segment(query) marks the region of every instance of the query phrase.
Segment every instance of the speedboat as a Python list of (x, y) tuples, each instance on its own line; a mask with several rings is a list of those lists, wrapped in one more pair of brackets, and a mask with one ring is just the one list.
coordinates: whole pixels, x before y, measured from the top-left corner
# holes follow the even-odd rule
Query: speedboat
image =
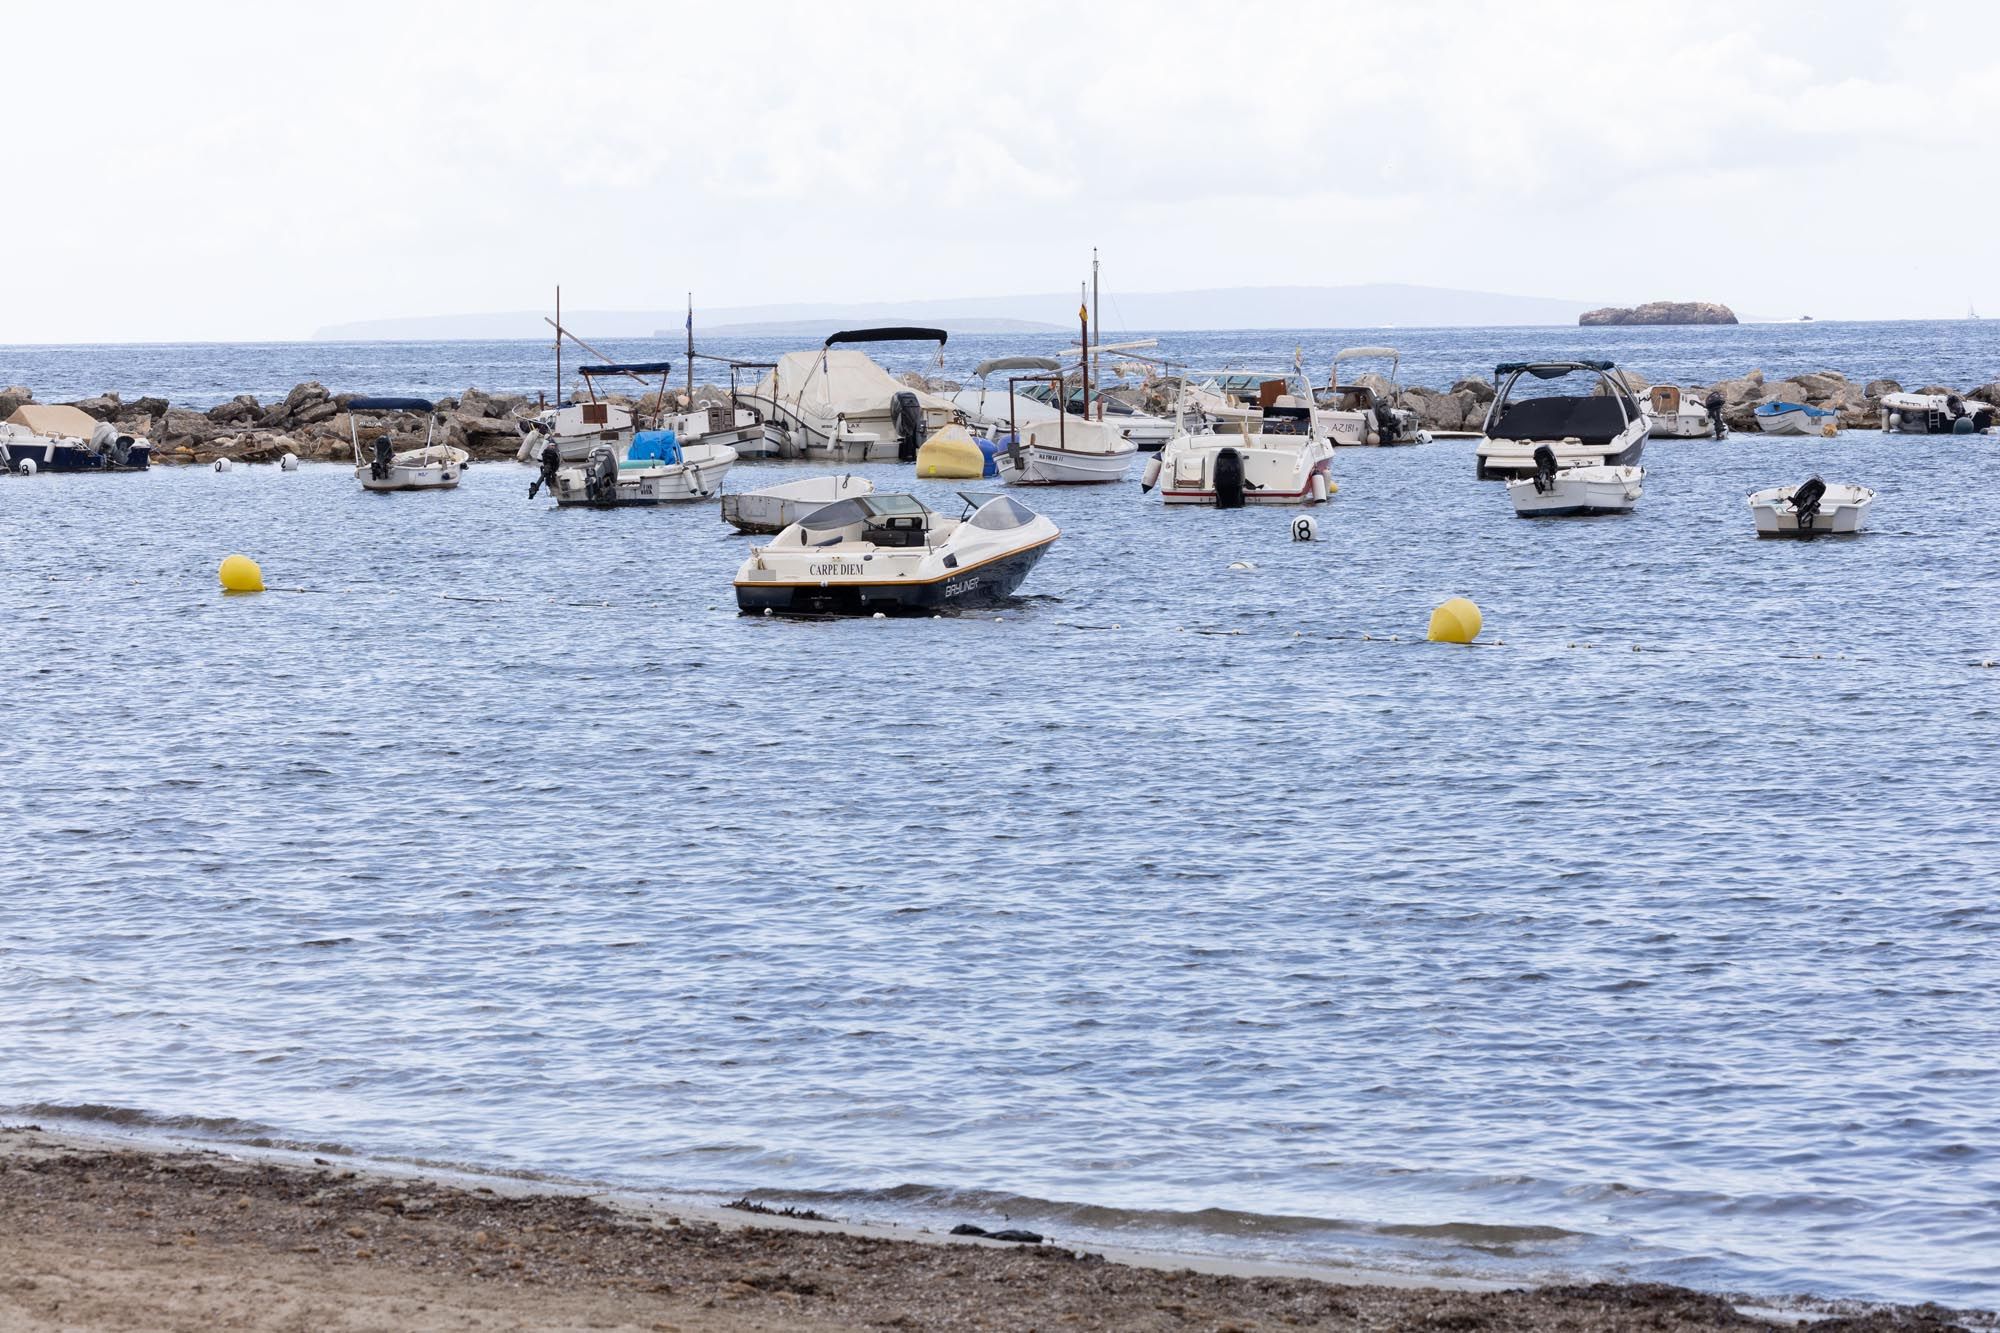
[(955, 406), (944, 398), (908, 387), (859, 350), (834, 350), (839, 344), (935, 340), (941, 351), (949, 336), (944, 329), (889, 327), (836, 332), (827, 338), (820, 350), (783, 354), (774, 368), (738, 401), (761, 413), (766, 431), (780, 457), (847, 463), (871, 461), (912, 461), (921, 443), (954, 418)]
[[(1500, 389), (1490, 405), (1476, 450), (1476, 475), (1481, 479), (1505, 478), (1534, 471), (1536, 448), (1547, 444), (1561, 467), (1596, 465), (1628, 466), (1639, 462), (1651, 425), (1628, 386), (1610, 373), (1615, 367), (1610, 361), (1504, 362), (1495, 368)], [(1532, 394), (1524, 392), (1545, 382), (1594, 375), (1596, 382), (1591, 393)]]
[(1654, 438), (1698, 438), (1719, 437), (1725, 430), (1721, 423), (1719, 397), (1713, 408), (1704, 403), (1696, 403), (1679, 387), (1672, 385), (1657, 385), (1652, 387), (1642, 405), (1649, 424), (1649, 435)]
[(537, 486), (546, 485), (560, 506), (619, 507), (659, 505), (705, 499), (715, 495), (738, 456), (732, 447), (699, 439), (683, 445), (672, 430), (637, 431), (622, 454), (609, 445), (597, 445), (580, 464), (552, 464), (554, 453), (544, 453), (542, 476), (530, 491), (531, 499)]
[(1838, 430), (1838, 412), (1806, 404), (1775, 400), (1758, 405), (1753, 412), (1763, 433), (1781, 435), (1830, 435)]
[(753, 534), (776, 534), (834, 502), (873, 494), (874, 486), (871, 481), (850, 474), (802, 479), (749, 492), (724, 495), (721, 499), (721, 518), (742, 532)]
[(740, 611), (840, 615), (927, 613), (992, 604), (1010, 597), (1060, 532), (1050, 520), (1005, 495), (960, 491), (966, 509), (960, 518), (943, 517), (907, 493), (858, 496), (831, 503), (784, 529), (772, 543), (754, 548), (733, 580)]
[(1148, 461), (1142, 479), (1142, 492), (1158, 484), (1168, 505), (1207, 505), (1230, 509), (1249, 504), (1312, 504), (1325, 502), (1334, 489), (1331, 482), (1332, 443), (1321, 434), (1309, 398), (1285, 393), (1260, 410), (1253, 429), (1197, 434), (1187, 431), (1183, 415), (1181, 428), (1158, 456)]
[(38, 471), (62, 472), (144, 470), (149, 467), (150, 443), (144, 439), (121, 433), (113, 423), (98, 421), (73, 405), (21, 403), (0, 427), (0, 470), (30, 475)]
[[(1429, 433), (1421, 430), (1416, 412), (1392, 405), (1397, 389), (1400, 353), (1389, 347), (1353, 347), (1341, 350), (1333, 357), (1329, 383), (1330, 402), (1320, 415), (1325, 431), (1334, 444), (1350, 446), (1385, 446), (1429, 442)], [(1379, 397), (1371, 386), (1358, 383), (1343, 385), (1340, 380), (1342, 361), (1386, 360), (1390, 362), (1387, 398)]]
[(1876, 494), (1872, 489), (1854, 485), (1828, 484), (1816, 476), (1795, 487), (1776, 487), (1752, 492), (1747, 498), (1759, 537), (1784, 537), (1807, 538), (1819, 535), (1853, 535), (1859, 532), (1866, 511)]
[[(347, 403), (355, 476), (365, 491), (381, 492), (455, 489), (469, 457), (466, 450), (436, 441), (438, 414), (434, 404), (426, 399), (395, 397), (359, 397)], [(423, 446), (397, 450), (394, 428), (384, 425), (373, 438), (369, 450), (364, 454), (357, 416), (389, 414), (424, 415), (430, 419)]]
[(1884, 394), (1880, 401), (1881, 428), (1884, 432), (1922, 434), (1982, 433), (1992, 428), (2000, 417), (1991, 404), (1953, 394), (1898, 393)]
[(1263, 386), (1274, 383), (1283, 386), (1287, 380), (1283, 374), (1254, 372), (1224, 372), (1214, 374), (1199, 384), (1183, 382), (1177, 405), (1179, 418), (1194, 416), (1205, 433), (1242, 433), (1254, 431), (1260, 423)]
[(1532, 476), (1508, 481), (1507, 490), (1518, 517), (1527, 518), (1596, 515), (1630, 512), (1642, 494), (1643, 470), (1640, 466), (1588, 465), (1559, 468), (1553, 449), (1545, 444), (1538, 447), (1535, 456), (1536, 470)]

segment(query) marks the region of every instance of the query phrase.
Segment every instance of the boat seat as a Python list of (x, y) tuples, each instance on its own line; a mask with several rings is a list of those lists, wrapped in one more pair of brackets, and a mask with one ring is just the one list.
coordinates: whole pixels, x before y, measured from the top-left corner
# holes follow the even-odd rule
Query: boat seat
[(1541, 440), (1573, 438), (1584, 444), (1602, 444), (1611, 442), (1626, 428), (1627, 420), (1617, 399), (1607, 396), (1563, 396), (1522, 399), (1509, 403), (1499, 419), (1487, 433), (1490, 438), (1509, 440)]

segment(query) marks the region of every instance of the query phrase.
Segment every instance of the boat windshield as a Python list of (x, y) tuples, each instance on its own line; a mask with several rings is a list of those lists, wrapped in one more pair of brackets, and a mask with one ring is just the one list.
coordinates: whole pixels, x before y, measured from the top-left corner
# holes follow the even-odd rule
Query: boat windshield
[(1025, 526), (1034, 521), (1037, 516), (1034, 512), (1008, 496), (966, 492), (959, 492), (969, 505), (977, 505), (976, 510), (967, 521), (974, 527), (991, 530), (1009, 530)]

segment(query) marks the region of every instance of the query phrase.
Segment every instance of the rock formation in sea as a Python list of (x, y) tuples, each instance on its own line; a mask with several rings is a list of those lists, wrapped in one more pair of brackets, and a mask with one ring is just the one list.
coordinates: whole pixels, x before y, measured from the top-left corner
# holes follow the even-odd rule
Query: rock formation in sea
[(1676, 302), (1656, 301), (1629, 308), (1606, 307), (1588, 311), (1579, 316), (1579, 326), (1631, 325), (1733, 325), (1740, 322), (1729, 306), (1710, 302)]

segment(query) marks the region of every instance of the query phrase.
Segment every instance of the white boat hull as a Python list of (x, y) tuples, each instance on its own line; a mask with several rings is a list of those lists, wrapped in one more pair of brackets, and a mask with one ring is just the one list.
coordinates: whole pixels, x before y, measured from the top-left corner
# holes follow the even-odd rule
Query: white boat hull
[(1635, 466), (1587, 467), (1558, 472), (1547, 482), (1547, 490), (1539, 489), (1533, 476), (1506, 482), (1507, 489), (1518, 517), (1529, 518), (1598, 515), (1630, 512), (1642, 494), (1643, 469)]
[(369, 464), (356, 465), (356, 477), (364, 490), (379, 492), (450, 489), (460, 482), (462, 465), (454, 463), (419, 466), (392, 465), (383, 477), (375, 477)]
[(1533, 455), (1536, 446), (1547, 444), (1554, 453), (1559, 469), (1593, 466), (1633, 466), (1639, 464), (1648, 434), (1648, 424), (1642, 419), (1634, 422), (1616, 438), (1604, 444), (1586, 444), (1573, 439), (1540, 441), (1482, 438), (1476, 448), (1476, 474), (1482, 479), (1504, 478), (1513, 475), (1531, 474), (1537, 469)]
[(1158, 479), (1166, 505), (1216, 505), (1219, 497), (1215, 482), (1216, 464), (1225, 448), (1238, 452), (1243, 471), (1243, 503), (1247, 505), (1279, 505), (1294, 506), (1323, 503), (1331, 492), (1332, 444), (1306, 436), (1221, 435), (1178, 436), (1161, 452)]
[(1833, 423), (1837, 419), (1830, 415), (1819, 417), (1800, 411), (1794, 411), (1757, 416), (1757, 420), (1761, 431), (1767, 434), (1793, 436), (1822, 436), (1827, 424)]
[(559, 507), (631, 507), (664, 505), (711, 499), (719, 490), (725, 477), (738, 458), (734, 450), (725, 446), (712, 448), (701, 458), (689, 458), (680, 463), (645, 467), (619, 467), (611, 496), (591, 496), (586, 467), (565, 468), (558, 472), (551, 489)]
[(1754, 493), (1747, 499), (1759, 537), (1807, 538), (1824, 535), (1854, 535), (1860, 531), (1875, 492), (1863, 486), (1828, 486), (1810, 526), (1805, 525), (1792, 503), (1793, 487), (1772, 488)]
[(1707, 412), (1682, 411), (1665, 415), (1648, 413), (1649, 435), (1653, 438), (1672, 438), (1683, 439), (1710, 438), (1713, 434), (1713, 423)]
[(993, 459), (1001, 482), (1011, 485), (1061, 485), (1114, 483), (1124, 478), (1137, 454), (1136, 448), (1110, 423), (1076, 418), (1039, 422), (1023, 427), (1021, 441), (1000, 451)]
[(844, 476), (812, 478), (751, 492), (725, 495), (721, 498), (721, 515), (724, 521), (745, 533), (774, 535), (836, 500), (874, 493), (873, 483), (863, 478)]

